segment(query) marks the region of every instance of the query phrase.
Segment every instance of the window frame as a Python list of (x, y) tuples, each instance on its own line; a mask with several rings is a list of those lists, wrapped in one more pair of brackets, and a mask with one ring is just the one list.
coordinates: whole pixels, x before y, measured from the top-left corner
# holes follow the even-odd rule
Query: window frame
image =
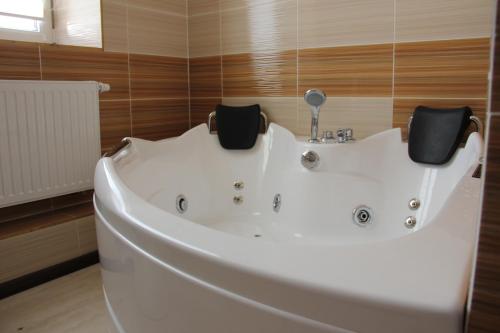
[(52, 0), (43, 0), (44, 12), (44, 16), (41, 22), (41, 29), (39, 32), (27, 31), (4, 28), (0, 28), (0, 39), (30, 42), (51, 43), (54, 41), (53, 25), (53, 21)]

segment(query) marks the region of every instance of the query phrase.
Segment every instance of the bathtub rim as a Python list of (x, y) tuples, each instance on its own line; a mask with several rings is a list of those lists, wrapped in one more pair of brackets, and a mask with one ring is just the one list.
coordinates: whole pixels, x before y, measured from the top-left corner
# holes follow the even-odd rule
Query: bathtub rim
[[(325, 277), (313, 281), (305, 279), (303, 274), (291, 274), (290, 267), (285, 270), (276, 261), (277, 255), (269, 256), (270, 251), (276, 251), (295, 258), (294, 266), (299, 266), (315, 255), (322, 253), (324, 258), (325, 246), (318, 247), (302, 245), (299, 252), (297, 244), (258, 242), (214, 230), (192, 222), (188, 223), (183, 219), (150, 204), (139, 197), (121, 181), (110, 158), (103, 158), (99, 162), (96, 172), (96, 211), (103, 216), (108, 215), (99, 206), (104, 207), (122, 223), (126, 228), (117, 228), (126, 238), (134, 242), (131, 234), (136, 233), (142, 235), (135, 240), (140, 248), (148, 248), (144, 239), (151, 237), (178, 250), (225, 267), (230, 266), (241, 271), (303, 287), (319, 290), (332, 296), (376, 304), (381, 306), (412, 310), (419, 309), (424, 312), (440, 313), (450, 317), (462, 316), (468, 286), (476, 227), (474, 221), (464, 221), (460, 225), (465, 227), (450, 234), (448, 229), (453, 216), (445, 219), (439, 213), (435, 222), (423, 229), (405, 237), (382, 241), (376, 244), (347, 244), (326, 246), (330, 249), (345, 250), (343, 255), (355, 259), (374, 252), (380, 256), (404, 253), (418, 255), (423, 240), (448, 249), (427, 257), (433, 260), (435, 271), (446, 274), (438, 274), (437, 285), (447, 290), (440, 297), (425, 293), (411, 293), (403, 297), (394, 297), (400, 290), (390, 283), (397, 283), (389, 272), (384, 272), (390, 277), (379, 284), (372, 284), (360, 291), (357, 284), (343, 282), (335, 285)], [(246, 247), (262, 260), (269, 260), (267, 265), (255, 265), (255, 261), (246, 262), (238, 251), (227, 251), (216, 244), (226, 244), (235, 248)], [(471, 186), (478, 191), (477, 179), (470, 178), (471, 169), (453, 192), (455, 206), (460, 207), (460, 201), (469, 199), (458, 189), (462, 186)], [(454, 267), (450, 272), (443, 271), (439, 261), (443, 258), (443, 252), (452, 253), (463, 258), (453, 263)], [(423, 273), (428, 279), (432, 269), (420, 269), (418, 273)], [(317, 268), (320, 275), (324, 266), (319, 263)], [(407, 260), (399, 258), (399, 263), (404, 264)], [(420, 262), (418, 267), (426, 267)], [(132, 232), (125, 232), (128, 227)], [(410, 271), (412, 267), (406, 266)], [(381, 287), (385, 292), (380, 292)]]

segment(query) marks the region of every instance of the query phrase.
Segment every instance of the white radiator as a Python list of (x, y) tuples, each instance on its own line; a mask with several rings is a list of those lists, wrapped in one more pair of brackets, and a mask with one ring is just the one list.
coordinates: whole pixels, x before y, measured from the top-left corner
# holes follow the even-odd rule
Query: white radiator
[(98, 94), (103, 85), (96, 82), (52, 81), (28, 81), (0, 80), (0, 207), (3, 207), (93, 188), (94, 168), (100, 156), (100, 139)]

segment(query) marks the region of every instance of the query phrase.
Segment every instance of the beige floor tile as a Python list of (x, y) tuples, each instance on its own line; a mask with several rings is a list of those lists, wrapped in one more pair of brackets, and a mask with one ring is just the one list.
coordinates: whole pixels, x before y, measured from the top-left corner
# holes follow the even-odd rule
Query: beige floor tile
[(65, 332), (80, 333), (105, 333), (110, 332), (110, 324), (106, 310), (102, 290), (99, 265), (92, 266), (10, 297), (0, 301), (0, 333), (61, 333)]

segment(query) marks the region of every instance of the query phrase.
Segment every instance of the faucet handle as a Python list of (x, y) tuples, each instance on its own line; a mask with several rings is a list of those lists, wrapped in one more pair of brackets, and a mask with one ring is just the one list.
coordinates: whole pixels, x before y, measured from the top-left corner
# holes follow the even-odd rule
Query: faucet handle
[(338, 143), (342, 143), (346, 142), (346, 130), (344, 129), (338, 129), (337, 132), (337, 141)]
[(355, 140), (353, 137), (353, 129), (351, 128), (345, 128), (337, 130), (337, 142), (340, 143), (346, 143), (346, 142)]
[(328, 131), (323, 131), (323, 134), (321, 140), (322, 143), (333, 143), (335, 140), (335, 138), (333, 134), (333, 131), (327, 130)]
[(353, 136), (353, 129), (351, 128), (346, 128), (345, 131), (345, 135), (346, 141), (350, 141), (355, 140)]

